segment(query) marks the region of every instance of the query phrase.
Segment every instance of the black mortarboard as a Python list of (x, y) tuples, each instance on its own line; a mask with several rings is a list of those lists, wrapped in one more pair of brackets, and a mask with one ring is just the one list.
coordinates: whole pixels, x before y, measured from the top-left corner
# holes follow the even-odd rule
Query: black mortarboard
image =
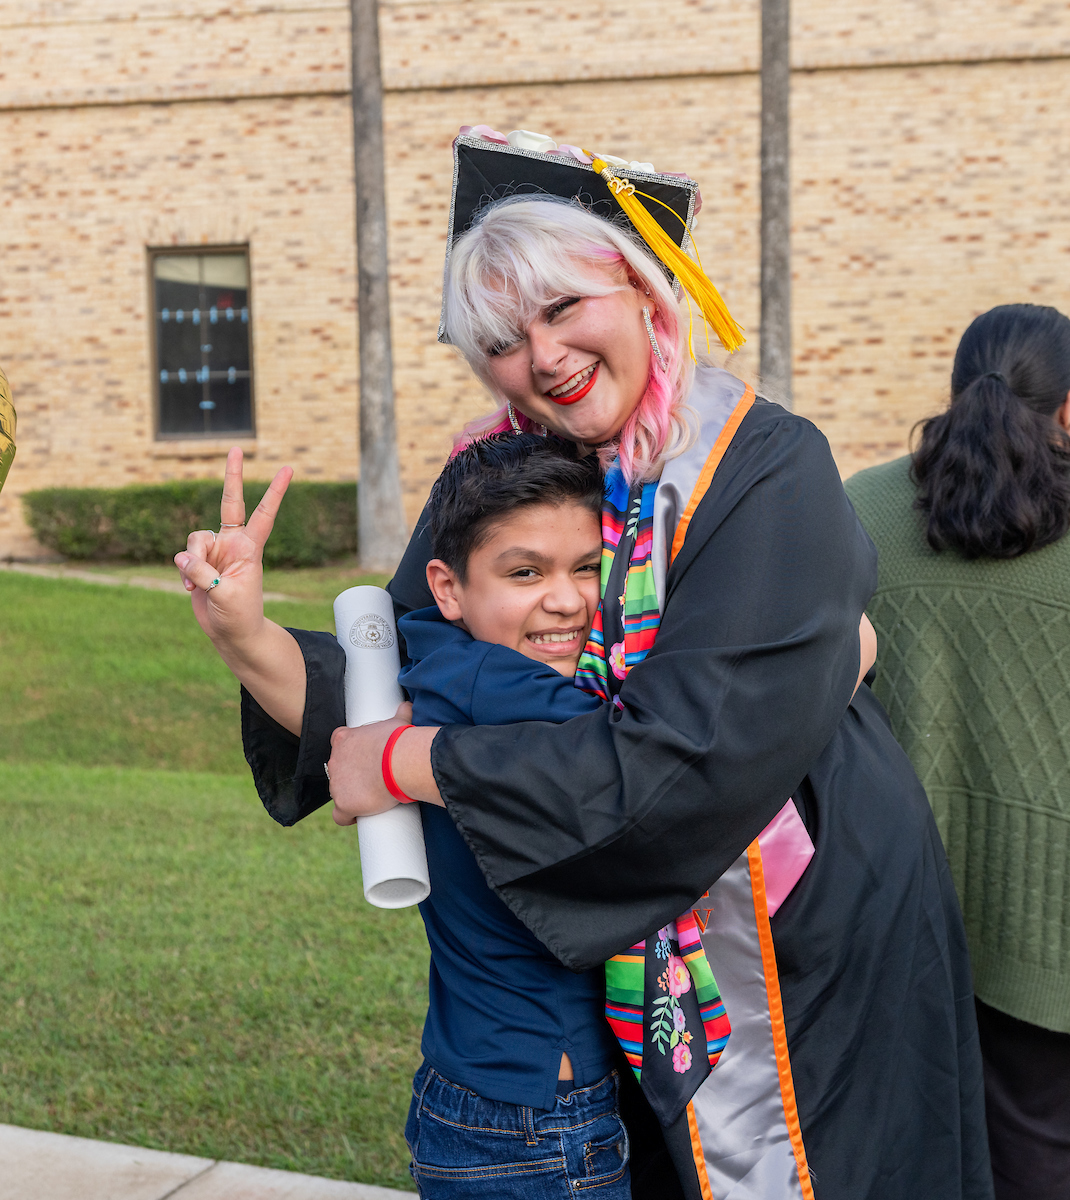
[[(594, 158), (594, 166), (577, 160), (564, 149), (554, 153), (505, 144), (474, 133), (462, 133), (454, 142), (454, 172), (446, 257), (447, 271), (453, 243), (472, 226), (481, 210), (494, 201), (519, 194), (546, 195), (575, 200), (591, 211), (636, 233), (662, 263), (676, 290), (682, 285), (693, 295), (723, 343), (731, 350), (744, 339), (711, 283), (688, 253), (698, 190), (695, 180), (644, 170), (649, 164), (626, 164)], [(439, 327), (439, 341), (446, 341), (444, 318)]]

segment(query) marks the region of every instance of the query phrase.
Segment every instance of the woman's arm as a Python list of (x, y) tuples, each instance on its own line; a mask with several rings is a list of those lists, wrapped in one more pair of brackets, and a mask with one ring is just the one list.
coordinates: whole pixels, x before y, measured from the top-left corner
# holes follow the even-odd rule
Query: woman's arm
[[(437, 789), (496, 892), (562, 960), (581, 968), (650, 931), (653, 909), (661, 923), (685, 909), (730, 865), (792, 795), (844, 717), (860, 674), (860, 617), (875, 584), (875, 552), (846, 499), (826, 441), (810, 424), (770, 406), (757, 406), (745, 419), (694, 518), (686, 542), (669, 573), (665, 609), (654, 649), (630, 674), (621, 693), (624, 711), (601, 711), (557, 727), (539, 724), (443, 729), (433, 736), (431, 751)], [(378, 768), (386, 733), (368, 729), (338, 735), (334, 754), (353, 752), (362, 737), (370, 740), (355, 780), (339, 760), (340, 802), (350, 814), (390, 805)], [(407, 794), (434, 801), (423, 734), (402, 736), (394, 775)]]
[(304, 661), (298, 643), (288, 630), (265, 618), (259, 628), (240, 640), (213, 640), (214, 645), (226, 664), (242, 685), (277, 723), (292, 733), (300, 734), (305, 701), (306, 678)]
[(305, 703), (306, 674), (301, 649), (292, 634), (263, 616), (263, 549), (293, 473), (290, 468), (280, 469), (247, 523), (243, 493), (241, 449), (233, 448), (228, 455), (221, 504), (221, 528), (218, 534), (200, 530), (189, 535), (186, 549), (174, 558), (191, 598), (194, 616), (232, 672), (267, 714), (291, 733), (300, 734)]
[[(339, 728), (332, 737), (332, 758), (328, 765), (338, 782), (332, 790), (334, 802), (334, 820), (341, 825), (351, 824), (360, 816), (384, 811), (395, 804), (381, 779), (381, 758), (388, 736), (407, 718), (399, 712), (398, 719), (375, 726), (375, 735), (368, 726), (358, 734), (351, 730)], [(439, 727), (425, 727), (404, 734), (396, 741), (391, 761), (395, 779), (403, 791), (421, 801), (445, 807), (431, 765), (431, 747)], [(863, 613), (859, 626), (859, 667), (854, 691), (856, 692), (876, 660), (877, 642), (875, 631), (867, 616)]]
[(739, 856), (796, 790), (845, 717), (860, 671), (859, 621), (876, 581), (876, 553), (851, 510), (825, 439), (808, 422), (759, 405), (742, 424), (692, 522), (685, 543), (668, 574), (664, 612), (654, 647), (621, 688), (622, 711), (581, 716), (563, 726), (515, 725), (503, 728), (444, 728), (433, 741), (433, 770), (445, 804), (499, 895), (562, 960), (579, 968), (647, 933), (653, 920), (683, 911)]

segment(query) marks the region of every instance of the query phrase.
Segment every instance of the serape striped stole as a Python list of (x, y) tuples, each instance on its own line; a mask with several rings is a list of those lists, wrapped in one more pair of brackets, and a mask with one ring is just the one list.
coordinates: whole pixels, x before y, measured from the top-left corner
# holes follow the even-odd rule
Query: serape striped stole
[[(606, 1017), (657, 1115), (666, 1125), (675, 1120), (718, 1060), (730, 1035), (730, 1024), (690, 910), (652, 937), (640, 942), (606, 963)], [(617, 463), (608, 472), (602, 520), (601, 601), (576, 673), (577, 685), (623, 708), (618, 693), (629, 671), (648, 654), (661, 622), (652, 559), (655, 482), (628, 487)]]
[[(607, 1001), (605, 1010), (608, 1021), (638, 1079), (642, 1082), (646, 947), (645, 939), (629, 949), (626, 953), (615, 956), (606, 964)], [(692, 979), (704, 1032), (706, 1057), (712, 1070), (728, 1042), (730, 1025), (716, 982), (703, 949), (694, 916), (690, 912), (659, 933), (659, 940), (668, 940), (671, 945), (675, 933), (680, 955)], [(672, 1050), (681, 1042), (669, 1033), (667, 1049)], [(652, 1014), (652, 1023), (656, 1023), (656, 1014)]]

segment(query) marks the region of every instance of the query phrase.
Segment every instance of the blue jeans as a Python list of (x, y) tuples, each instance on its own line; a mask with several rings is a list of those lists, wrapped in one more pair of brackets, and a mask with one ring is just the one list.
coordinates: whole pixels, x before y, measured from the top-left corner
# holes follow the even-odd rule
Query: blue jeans
[(425, 1062), (414, 1077), (414, 1093), (405, 1132), (413, 1160), (410, 1170), (423, 1200), (550, 1200), (591, 1196), (591, 1200), (631, 1200), (628, 1137), (618, 1109), (618, 1079), (615, 1071), (597, 1083), (556, 1097), (553, 1109), (541, 1110), (490, 1100), (446, 1080)]

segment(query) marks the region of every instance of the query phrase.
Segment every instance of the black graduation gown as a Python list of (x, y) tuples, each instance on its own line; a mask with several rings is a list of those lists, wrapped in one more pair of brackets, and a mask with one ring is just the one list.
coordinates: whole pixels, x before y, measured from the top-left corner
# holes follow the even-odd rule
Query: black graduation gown
[[(743, 420), (691, 522), (683, 547), (668, 571), (662, 620), (653, 649), (623, 684), (623, 712), (609, 707), (566, 723), (446, 728), (435, 738), (431, 760), (443, 799), (495, 892), (563, 962), (578, 970), (597, 964), (684, 912), (727, 870), (793, 795), (817, 851), (806, 873), (771, 922), (802, 1134), (817, 1200), (987, 1200), (992, 1194), (971, 978), (959, 906), (927, 799), (868, 685), (850, 699), (858, 671), (858, 622), (876, 584), (876, 553), (844, 494), (827, 442), (809, 422), (759, 400)], [(322, 770), (332, 729), (342, 723), (343, 654), (328, 635), (298, 634), (309, 671), (309, 696), (301, 742), (272, 723), (247, 696), (242, 710), (247, 752), (262, 797), (275, 818), (289, 824), (328, 799)], [(390, 588), (399, 613), (430, 602), (422, 571), (430, 554), (422, 521)]]

